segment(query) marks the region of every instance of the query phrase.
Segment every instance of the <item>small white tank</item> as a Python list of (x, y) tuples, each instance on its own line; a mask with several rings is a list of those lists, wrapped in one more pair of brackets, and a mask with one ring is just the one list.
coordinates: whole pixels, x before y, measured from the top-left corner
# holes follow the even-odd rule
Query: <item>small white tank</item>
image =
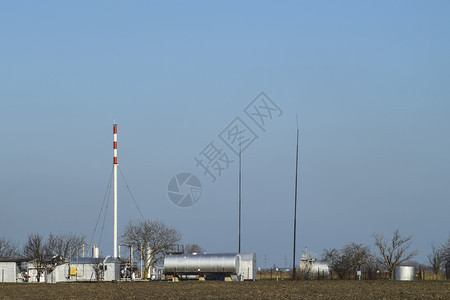
[(92, 257), (95, 258), (99, 258), (99, 249), (98, 247), (94, 245), (92, 249)]
[(394, 276), (393, 280), (406, 281), (410, 281), (415, 280), (415, 270), (413, 266), (396, 266), (394, 270)]

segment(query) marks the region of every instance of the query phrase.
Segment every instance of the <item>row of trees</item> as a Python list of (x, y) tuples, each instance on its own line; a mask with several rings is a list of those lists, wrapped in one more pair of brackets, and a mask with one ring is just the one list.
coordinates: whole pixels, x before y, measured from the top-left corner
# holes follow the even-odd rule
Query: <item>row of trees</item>
[(20, 251), (19, 250), (18, 244), (8, 239), (4, 238), (0, 238), (0, 258), (11, 258), (19, 256)]
[(76, 255), (77, 252), (84, 240), (84, 236), (71, 233), (63, 234), (56, 234), (50, 233), (47, 238), (37, 233), (29, 234), (29, 235), (22, 249), (14, 242), (4, 238), (0, 238), (0, 258), (18, 258), (28, 260), (32, 262), (37, 271), (39, 276), (45, 270), (50, 269), (59, 263)]
[[(4, 238), (0, 238), (0, 258), (21, 258), (31, 261), (39, 274), (46, 270), (52, 269), (56, 265), (76, 256), (85, 240), (84, 236), (71, 233), (63, 234), (50, 234), (47, 238), (37, 233), (30, 234), (22, 249), (19, 248), (18, 244), (10, 240)], [(179, 243), (181, 239), (181, 234), (175, 229), (166, 225), (161, 221), (156, 221), (147, 220), (131, 222), (126, 226), (122, 236), (122, 242), (133, 246), (134, 252), (143, 260), (145, 268), (144, 277), (146, 279), (151, 267), (162, 260), (166, 253), (173, 251), (175, 245)], [(201, 253), (205, 251), (198, 244), (189, 244), (184, 247), (179, 247), (186, 253)]]
[(36, 233), (32, 234), (29, 234), (27, 240), (21, 250), (17, 243), (5, 238), (0, 238), (0, 258), (11, 258), (34, 259), (39, 259), (43, 261), (49, 261), (52, 259), (61, 258), (59, 259), (69, 258), (75, 255), (77, 250), (84, 241), (84, 236), (70, 233), (66, 234), (56, 234), (50, 233), (46, 240), (43, 235)]
[[(418, 250), (410, 250), (411, 243), (412, 239), (411, 235), (405, 237), (401, 236), (398, 229), (393, 232), (392, 238), (387, 239), (381, 234), (373, 234), (376, 250), (373, 254), (369, 246), (357, 243), (351, 243), (346, 245), (341, 249), (324, 249), (323, 260), (327, 262), (333, 271), (337, 273), (340, 278), (344, 278), (348, 275), (352, 274), (356, 274), (356, 271), (364, 271), (380, 269), (388, 269), (392, 280), (394, 269), (398, 266), (405, 262), (411, 261), (418, 254)], [(450, 261), (450, 237), (447, 243), (438, 247), (432, 246), (432, 253), (427, 257), (430, 263), (434, 274), (437, 275), (443, 266)]]

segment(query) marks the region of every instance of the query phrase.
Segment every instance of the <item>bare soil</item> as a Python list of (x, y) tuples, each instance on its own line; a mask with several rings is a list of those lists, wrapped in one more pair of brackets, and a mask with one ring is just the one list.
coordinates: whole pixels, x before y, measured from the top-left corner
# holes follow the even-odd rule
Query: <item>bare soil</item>
[(339, 299), (450, 299), (450, 281), (417, 281), (409, 282), (387, 281), (357, 281), (335, 280), (325, 280), (323, 281), (267, 281), (245, 282), (198, 282), (194, 281), (186, 282), (128, 282), (106, 283), (65, 283), (57, 284), (35, 283), (6, 283), (0, 284), (0, 299), (73, 299), (77, 298), (88, 299), (193, 299)]

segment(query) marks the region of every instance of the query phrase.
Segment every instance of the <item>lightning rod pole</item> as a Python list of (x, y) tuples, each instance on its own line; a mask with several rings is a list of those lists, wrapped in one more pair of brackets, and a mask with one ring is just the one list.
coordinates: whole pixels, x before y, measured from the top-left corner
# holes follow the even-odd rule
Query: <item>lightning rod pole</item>
[(295, 194), (294, 215), (294, 231), (293, 242), (294, 240), (293, 247), (293, 280), (297, 279), (296, 278), (296, 261), (295, 257), (296, 251), (296, 227), (297, 203), (297, 193), (298, 187), (297, 189), (298, 181), (298, 163), (299, 143), (299, 136), (298, 117), (297, 120), (297, 134), (296, 155), (296, 165), (295, 186)]

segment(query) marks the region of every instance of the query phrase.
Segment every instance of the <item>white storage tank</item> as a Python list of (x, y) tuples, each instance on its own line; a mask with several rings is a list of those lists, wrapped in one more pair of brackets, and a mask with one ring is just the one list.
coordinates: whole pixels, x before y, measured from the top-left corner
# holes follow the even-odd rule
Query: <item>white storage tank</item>
[(329, 267), (327, 263), (318, 261), (316, 261), (310, 266), (310, 270), (314, 278), (329, 278)]
[(164, 258), (164, 273), (168, 276), (188, 276), (195, 275), (209, 277), (224, 278), (225, 276), (229, 278), (234, 278), (237, 280), (256, 280), (256, 253), (225, 253), (223, 254), (193, 254), (169, 255)]
[(199, 275), (220, 273), (230, 275), (238, 274), (239, 268), (239, 259), (236, 254), (205, 254), (191, 255), (185, 254), (187, 255), (169, 255), (164, 258), (164, 274), (191, 275)]
[(393, 280), (406, 281), (410, 281), (415, 280), (415, 270), (413, 266), (396, 266), (394, 270), (394, 276)]
[(95, 258), (99, 258), (99, 249), (98, 247), (94, 245), (92, 249), (92, 257)]
[(327, 263), (325, 262), (318, 261), (314, 258), (309, 258), (311, 259), (302, 259), (300, 263), (300, 271), (304, 272), (308, 279), (321, 278), (329, 278), (330, 276), (329, 267)]

